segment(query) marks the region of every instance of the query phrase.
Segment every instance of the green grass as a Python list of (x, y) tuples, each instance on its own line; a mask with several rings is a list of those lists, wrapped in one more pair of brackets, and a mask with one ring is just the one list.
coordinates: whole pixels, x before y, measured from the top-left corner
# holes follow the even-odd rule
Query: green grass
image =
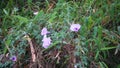
[[(21, 0), (10, 0), (6, 1), (1, 0), (0, 3), (0, 55), (9, 53), (9, 54), (8, 58), (13, 55), (17, 56), (18, 60), (17, 62), (13, 62), (9, 60), (10, 59), (6, 60), (1, 59), (0, 66), (1, 67), (5, 67), (9, 66), (13, 67), (16, 64), (20, 65), (18, 66), (20, 67), (24, 66), (24, 63), (28, 64), (29, 62), (26, 61), (30, 61), (31, 55), (30, 56), (29, 44), (25, 38), (24, 37), (27, 33), (33, 41), (36, 41), (33, 43), (37, 44), (37, 47), (39, 47), (43, 53), (48, 54), (55, 50), (57, 50), (61, 52), (63, 47), (69, 44), (75, 47), (74, 52), (74, 54), (77, 59), (77, 60), (74, 65), (76, 65), (81, 68), (93, 68), (97, 67), (104, 68), (115, 68), (120, 66), (119, 62), (120, 62), (119, 56), (120, 44), (120, 18), (119, 20), (120, 14), (120, 1), (118, 0), (75, 0), (68, 0), (70, 1), (63, 0), (53, 1), (45, 0), (44, 2), (41, 0), (25, 0), (27, 1)], [(52, 42), (51, 47), (47, 48), (49, 49), (44, 49), (42, 46), (42, 36), (40, 35), (41, 29), (46, 26), (51, 33), (49, 36), (52, 38)], [(79, 32), (71, 32), (69, 28), (71, 23), (77, 23), (81, 24), (81, 28), (80, 28)], [(57, 65), (61, 65), (62, 68), (66, 67), (68, 59), (69, 59), (71, 55), (66, 56), (65, 54), (64, 57), (64, 61), (60, 61), (63, 63), (57, 63), (57, 59), (54, 64)], [(52, 63), (53, 60), (48, 58), (45, 59), (45, 62)], [(32, 14), (36, 11), (40, 12), (37, 14), (39, 15), (36, 15)], [(52, 3), (54, 7), (50, 8), (50, 6)]]

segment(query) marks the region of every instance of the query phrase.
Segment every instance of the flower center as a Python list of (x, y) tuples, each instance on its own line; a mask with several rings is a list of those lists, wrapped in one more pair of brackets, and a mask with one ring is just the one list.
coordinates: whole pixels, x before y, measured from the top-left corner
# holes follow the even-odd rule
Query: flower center
[(75, 28), (75, 30), (78, 30), (78, 28)]
[(13, 60), (15, 60), (14, 56), (12, 59)]

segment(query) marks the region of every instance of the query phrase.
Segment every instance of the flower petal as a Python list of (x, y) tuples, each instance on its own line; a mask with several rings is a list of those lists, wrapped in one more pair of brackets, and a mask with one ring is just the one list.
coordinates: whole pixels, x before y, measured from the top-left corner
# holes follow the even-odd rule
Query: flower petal
[(73, 24), (70, 26), (70, 30), (73, 31), (78, 32), (79, 28), (80, 30), (81, 25), (79, 24)]
[(46, 34), (43, 38), (42, 43), (43, 41), (43, 45), (41, 45), (45, 48), (48, 48), (50, 46), (51, 42), (51, 40), (49, 36), (47, 39)]
[(45, 35), (51, 32), (48, 32), (46, 27), (44, 27), (41, 31), (41, 35)]

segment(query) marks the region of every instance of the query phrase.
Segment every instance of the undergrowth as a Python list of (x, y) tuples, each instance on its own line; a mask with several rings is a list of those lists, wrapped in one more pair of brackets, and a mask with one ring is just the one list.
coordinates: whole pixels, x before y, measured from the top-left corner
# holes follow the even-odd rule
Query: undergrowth
[[(119, 52), (120, 48), (120, 1), (118, 0), (67, 0), (69, 1), (63, 0), (12, 0), (0, 0), (0, 68), (9, 67), (31, 67), (32, 61), (30, 46), (28, 41), (25, 37), (25, 35), (29, 35), (30, 39), (32, 40), (35, 51), (35, 53), (37, 56), (36, 61), (33, 66), (40, 67), (40, 65), (44, 68), (119, 68), (120, 66), (120, 58), (119, 60), (120, 54)], [(51, 37), (52, 41), (51, 46), (46, 49), (42, 47), (42, 41), (43, 35), (42, 37), (40, 33), (43, 27), (46, 27), (50, 33), (48, 36)], [(70, 31), (70, 25), (74, 23), (82, 25), (81, 26), (80, 30), (78, 32), (74, 32)], [(17, 61), (11, 61), (9, 58), (13, 56), (17, 56)], [(34, 16), (34, 12), (38, 12), (38, 14)]]

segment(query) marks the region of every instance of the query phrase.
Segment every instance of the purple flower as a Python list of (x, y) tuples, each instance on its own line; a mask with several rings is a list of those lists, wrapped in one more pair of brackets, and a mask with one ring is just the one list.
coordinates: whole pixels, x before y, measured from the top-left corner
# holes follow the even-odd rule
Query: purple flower
[(48, 32), (46, 27), (44, 27), (41, 32), (41, 35), (45, 35), (51, 32)]
[(70, 30), (73, 31), (78, 32), (79, 28), (80, 30), (81, 25), (79, 24), (73, 24), (70, 26)]
[(42, 42), (43, 40), (43, 45), (41, 45), (45, 48), (48, 48), (50, 46), (51, 42), (51, 40), (49, 36), (47, 39), (46, 35), (44, 35), (43, 39)]
[(12, 56), (10, 59), (10, 60), (15, 61), (17, 61), (17, 57), (16, 56)]

